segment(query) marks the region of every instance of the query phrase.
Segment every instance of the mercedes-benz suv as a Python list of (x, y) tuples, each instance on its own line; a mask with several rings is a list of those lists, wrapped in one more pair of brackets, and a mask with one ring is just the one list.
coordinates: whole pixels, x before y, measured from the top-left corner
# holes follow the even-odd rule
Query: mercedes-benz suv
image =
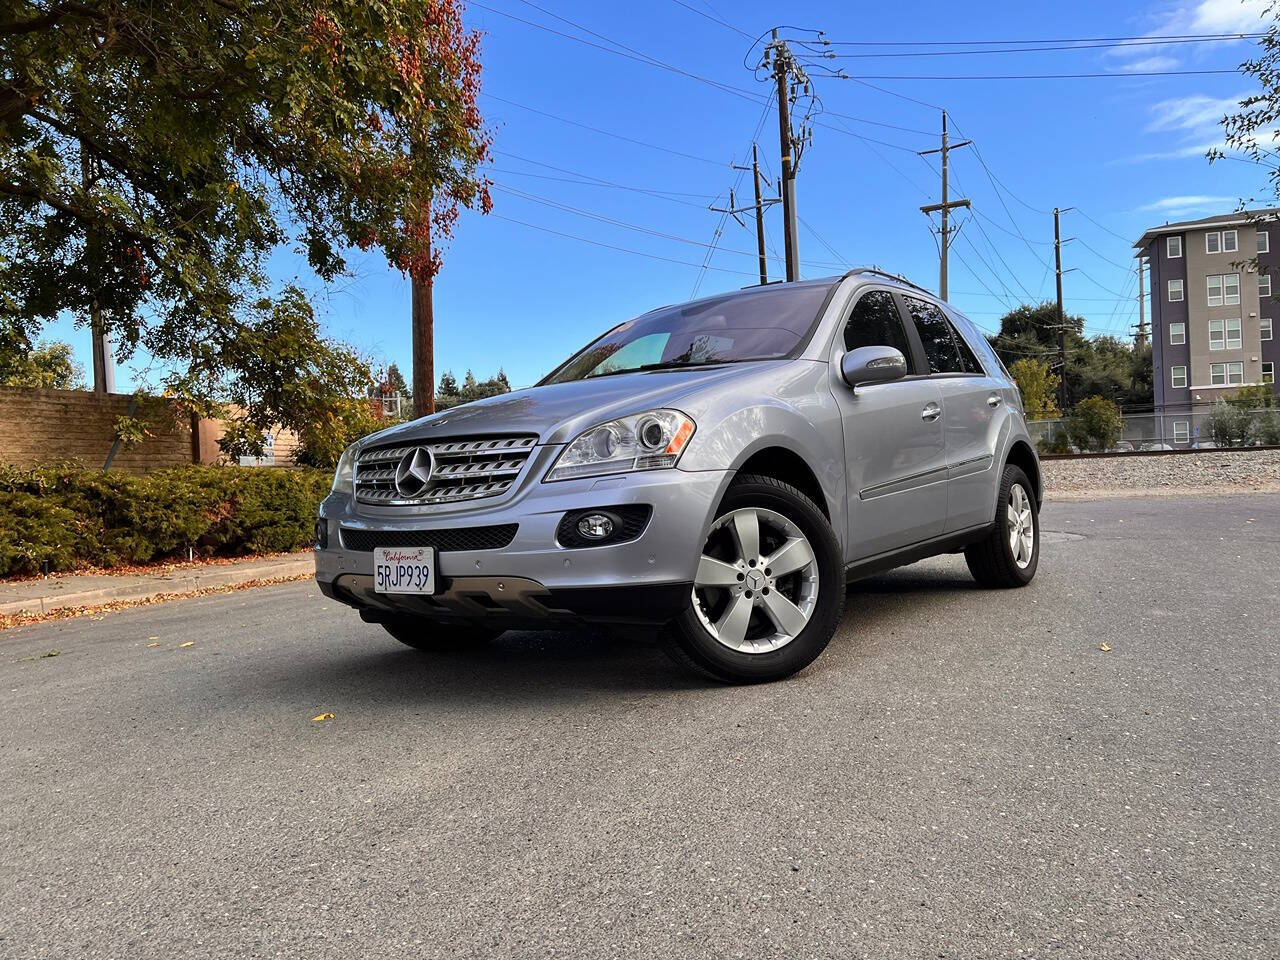
[(505, 629), (590, 623), (659, 628), (677, 660), (706, 675), (733, 683), (777, 679), (804, 668), (824, 650), (841, 620), (847, 581), (937, 554), (962, 551), (973, 575), (984, 585), (1015, 588), (1031, 581), (1038, 564), (1041, 476), (1017, 388), (983, 336), (950, 306), (900, 278), (864, 268), (837, 278), (761, 286), (659, 309), (619, 324), (565, 361), (534, 387), (463, 405), (365, 437), (343, 454), (317, 524), (316, 577), (321, 590), (420, 650), (497, 635)]

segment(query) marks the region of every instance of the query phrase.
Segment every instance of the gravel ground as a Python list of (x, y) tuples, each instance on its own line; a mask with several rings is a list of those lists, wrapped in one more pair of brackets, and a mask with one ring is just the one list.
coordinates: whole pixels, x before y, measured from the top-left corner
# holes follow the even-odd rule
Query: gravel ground
[(1041, 461), (1048, 496), (1059, 499), (1073, 499), (1104, 495), (1216, 494), (1233, 494), (1250, 491), (1273, 492), (1280, 490), (1280, 450), (1208, 451), (1192, 455), (1124, 456)]

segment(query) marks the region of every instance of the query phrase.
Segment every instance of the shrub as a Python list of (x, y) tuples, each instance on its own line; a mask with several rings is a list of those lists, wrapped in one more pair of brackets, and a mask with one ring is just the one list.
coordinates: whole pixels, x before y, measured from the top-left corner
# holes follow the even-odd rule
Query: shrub
[(0, 540), (0, 575), (40, 572), (47, 562), (50, 571), (149, 562), (186, 554), (187, 547), (202, 555), (235, 555), (296, 550), (312, 543), (316, 512), (330, 485), (328, 471), (195, 466), (163, 470), (141, 477), (88, 470), (57, 464), (33, 470), (0, 469), (0, 528), (7, 532)]
[(1258, 443), (1265, 445), (1280, 445), (1280, 419), (1274, 411), (1267, 411), (1262, 413), (1254, 414), (1253, 434)]
[(1247, 407), (1238, 406), (1220, 398), (1215, 404), (1213, 410), (1204, 422), (1204, 428), (1215, 444), (1221, 447), (1234, 447), (1246, 445), (1249, 441), (1252, 424), (1252, 415)]
[(1123, 429), (1123, 420), (1118, 407), (1113, 401), (1094, 395), (1078, 403), (1073, 409), (1065, 424), (1070, 441), (1082, 451), (1104, 452), (1114, 446), (1119, 439)]

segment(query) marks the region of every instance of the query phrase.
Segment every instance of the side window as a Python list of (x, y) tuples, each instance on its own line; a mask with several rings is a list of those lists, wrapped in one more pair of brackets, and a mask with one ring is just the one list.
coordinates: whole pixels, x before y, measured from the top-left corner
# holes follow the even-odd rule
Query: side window
[(909, 373), (916, 373), (901, 317), (892, 294), (887, 291), (875, 290), (861, 296), (854, 307), (844, 331), (844, 342), (846, 351), (866, 346), (889, 346), (898, 349), (907, 360)]
[(954, 323), (948, 318), (949, 325), (958, 348), (961, 362), (964, 372), (984, 375), (985, 371), (974, 351)]
[(903, 297), (915, 323), (930, 367), (930, 374), (964, 372), (964, 368), (948, 321), (943, 312), (933, 305), (909, 296)]

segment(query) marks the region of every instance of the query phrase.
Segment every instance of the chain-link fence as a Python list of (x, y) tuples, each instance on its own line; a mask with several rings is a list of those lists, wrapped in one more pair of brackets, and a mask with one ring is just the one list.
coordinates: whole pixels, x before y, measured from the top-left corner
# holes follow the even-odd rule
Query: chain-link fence
[[(1155, 414), (1127, 414), (1123, 416), (1123, 428), (1119, 439), (1107, 452), (1123, 452), (1247, 447), (1280, 443), (1280, 411), (1273, 409), (1242, 410), (1224, 405), (1206, 405)], [(1064, 419), (1029, 421), (1028, 429), (1040, 452), (1098, 452), (1081, 449), (1073, 442)]]

